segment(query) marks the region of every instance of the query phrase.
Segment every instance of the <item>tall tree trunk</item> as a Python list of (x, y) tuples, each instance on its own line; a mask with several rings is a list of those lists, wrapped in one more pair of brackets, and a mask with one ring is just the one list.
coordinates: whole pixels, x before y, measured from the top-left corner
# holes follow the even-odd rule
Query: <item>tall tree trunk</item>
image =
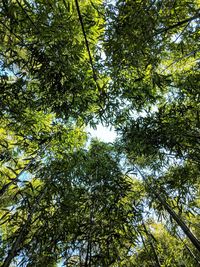
[(150, 185), (146, 178), (142, 173), (137, 166), (135, 166), (133, 167), (137, 170), (144, 182), (150, 190), (150, 193), (155, 196), (164, 208), (176, 222), (182, 230), (184, 233), (190, 240), (195, 247), (200, 253), (200, 242), (190, 230), (181, 217), (177, 215), (174, 211), (166, 201), (165, 197), (157, 193), (157, 190)]
[(185, 247), (188, 251), (189, 253), (196, 262), (198, 267), (200, 267), (200, 263), (198, 259), (188, 246), (177, 232), (176, 233), (177, 237), (179, 238)]
[(160, 202), (163, 206), (168, 212), (172, 218), (173, 218), (180, 227), (185, 234), (190, 240), (192, 243), (198, 250), (200, 253), (200, 242), (194, 235), (190, 230), (188, 226), (185, 223), (180, 216), (177, 215), (174, 211), (169, 205), (164, 198), (163, 198), (156, 192), (154, 192), (155, 195)]

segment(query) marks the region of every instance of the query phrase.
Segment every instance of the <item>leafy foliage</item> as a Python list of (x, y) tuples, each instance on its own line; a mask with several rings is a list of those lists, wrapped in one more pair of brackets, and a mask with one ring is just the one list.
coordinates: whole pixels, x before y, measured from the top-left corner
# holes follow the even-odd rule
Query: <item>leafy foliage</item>
[[(200, 266), (199, 195), (200, 144), (199, 139), (200, 122), (199, 113), (199, 1), (145, 0), (120, 0), (116, 1), (86, 0), (33, 0), (2, 0), (0, 4), (0, 144), (0, 263), (1, 267), (14, 266), (99, 266)], [(118, 139), (112, 144), (88, 138), (85, 127), (90, 126), (94, 127), (100, 122), (106, 125), (111, 124), (118, 133)]]

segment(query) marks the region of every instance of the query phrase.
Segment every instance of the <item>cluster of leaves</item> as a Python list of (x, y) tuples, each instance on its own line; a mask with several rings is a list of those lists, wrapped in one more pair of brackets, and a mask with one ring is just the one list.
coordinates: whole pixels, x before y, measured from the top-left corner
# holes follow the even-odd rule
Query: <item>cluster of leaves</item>
[[(91, 113), (95, 112), (98, 107), (98, 97), (99, 93), (93, 77), (88, 54), (85, 44), (84, 38), (78, 16), (75, 3), (71, 1), (13, 1), (2, 1), (0, 8), (1, 10), (0, 18), (1, 22), (1, 63), (3, 70), (1, 77), (2, 81), (1, 86), (2, 102), (1, 107), (3, 112), (18, 114), (23, 109), (34, 106), (36, 110), (43, 110), (55, 112), (59, 118), (79, 117), (83, 115), (86, 121), (86, 113), (91, 118)], [(87, 1), (81, 1), (80, 6), (85, 26), (85, 30), (90, 46), (91, 53), (95, 54), (95, 47), (96, 41), (102, 30), (102, 20), (96, 7), (99, 3), (97, 0), (92, 7)]]

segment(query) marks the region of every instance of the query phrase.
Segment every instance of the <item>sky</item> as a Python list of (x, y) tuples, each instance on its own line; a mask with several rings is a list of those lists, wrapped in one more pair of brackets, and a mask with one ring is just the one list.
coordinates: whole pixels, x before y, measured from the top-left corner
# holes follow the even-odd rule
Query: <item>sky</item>
[(100, 141), (107, 142), (114, 142), (116, 137), (117, 137), (117, 135), (113, 128), (109, 127), (106, 127), (101, 124), (100, 123), (97, 127), (97, 128), (95, 131), (94, 129), (89, 127), (86, 129), (89, 134), (91, 138), (95, 138), (95, 137), (99, 139)]

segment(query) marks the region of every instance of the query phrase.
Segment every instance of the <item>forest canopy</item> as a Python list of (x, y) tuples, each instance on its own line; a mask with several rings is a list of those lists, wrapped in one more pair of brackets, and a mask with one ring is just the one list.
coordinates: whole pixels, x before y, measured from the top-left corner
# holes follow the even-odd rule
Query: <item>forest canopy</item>
[[(200, 0), (45, 0), (1, 0), (0, 5), (0, 222), (0, 267), (80, 266), (91, 267), (146, 267), (192, 267), (200, 266), (200, 88), (199, 60)], [(94, 138), (90, 139), (87, 131), (88, 127), (94, 128), (100, 124), (113, 128), (118, 135), (114, 143), (106, 143)]]

